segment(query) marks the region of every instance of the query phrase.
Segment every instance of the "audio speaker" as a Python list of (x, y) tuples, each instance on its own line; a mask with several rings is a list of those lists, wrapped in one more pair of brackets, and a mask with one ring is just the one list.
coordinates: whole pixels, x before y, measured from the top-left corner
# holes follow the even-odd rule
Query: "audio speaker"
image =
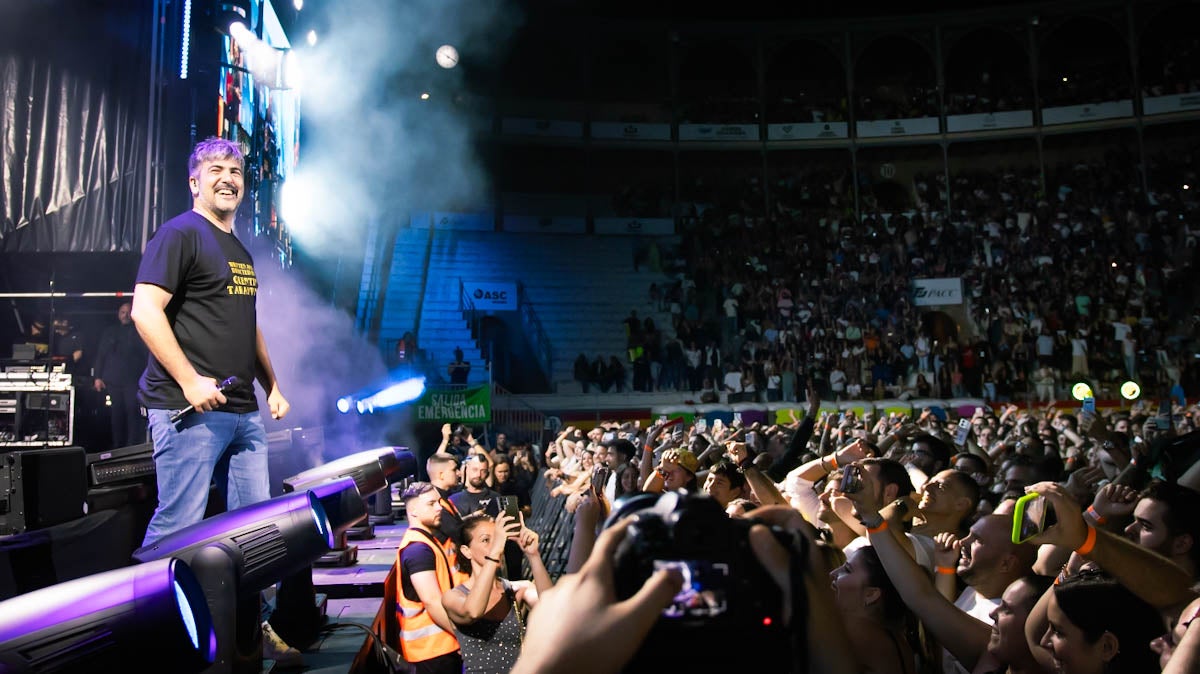
[(67, 447), (17, 451), (0, 454), (0, 535), (11, 535), (44, 528), (80, 518), (84, 515), (87, 489), (86, 454), (81, 447)]

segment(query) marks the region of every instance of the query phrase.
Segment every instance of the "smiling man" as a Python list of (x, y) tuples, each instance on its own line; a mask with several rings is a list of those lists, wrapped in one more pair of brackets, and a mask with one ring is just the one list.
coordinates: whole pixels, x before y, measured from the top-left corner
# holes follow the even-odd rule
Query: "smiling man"
[[(162, 224), (148, 243), (137, 274), (131, 317), (152, 356), (139, 382), (139, 401), (147, 411), (157, 473), (158, 504), (145, 536), (145, 545), (203, 519), (211, 481), (216, 481), (230, 511), (269, 498), (267, 441), (253, 386), (256, 377), (266, 392), (271, 415), (278, 420), (286, 415), (290, 405), (280, 392), (262, 333), (256, 323), (257, 280), (252, 257), (233, 233), (236, 213), (244, 195), (244, 159), (236, 143), (212, 137), (198, 144), (189, 159), (189, 183), (194, 208)], [(190, 406), (196, 411), (172, 423), (172, 413)], [(237, 383), (224, 392), (218, 382), (236, 376)]]

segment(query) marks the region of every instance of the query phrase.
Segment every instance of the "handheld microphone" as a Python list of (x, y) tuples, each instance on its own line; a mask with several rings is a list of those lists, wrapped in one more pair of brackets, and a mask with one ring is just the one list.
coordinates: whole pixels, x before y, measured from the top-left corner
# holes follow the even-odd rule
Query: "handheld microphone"
[[(235, 376), (231, 376), (220, 383), (219, 390), (223, 395), (227, 395), (233, 389), (240, 384), (240, 380)], [(187, 407), (178, 411), (173, 413), (169, 418), (170, 423), (174, 424), (179, 422), (179, 421), (195, 411), (194, 406), (188, 405)]]

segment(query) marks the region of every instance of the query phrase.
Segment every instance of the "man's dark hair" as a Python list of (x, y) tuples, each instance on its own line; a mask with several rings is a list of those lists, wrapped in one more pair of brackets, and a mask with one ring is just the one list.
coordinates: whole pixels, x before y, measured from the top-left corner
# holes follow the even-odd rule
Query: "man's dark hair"
[(1188, 554), (1193, 563), (1200, 567), (1200, 507), (1200, 493), (1187, 487), (1161, 480), (1154, 480), (1139, 494), (1140, 498), (1149, 498), (1163, 503), (1166, 507), (1164, 522), (1170, 536), (1189, 535), (1192, 539), (1192, 546)]
[(726, 459), (721, 459), (711, 468), (711, 472), (717, 475), (725, 477), (729, 482), (732, 489), (744, 488), (746, 481), (744, 473), (735, 465), (730, 461)]
[(956, 489), (962, 493), (965, 497), (969, 498), (972, 504), (972, 510), (968, 511), (967, 518), (969, 519), (979, 501), (981, 489), (975, 479), (965, 472), (954, 470), (947, 474), (948, 480), (954, 484)]
[(431, 483), (418, 481), (410, 484), (404, 491), (401, 496), (402, 500), (406, 505), (411, 501), (435, 489)]
[(912, 438), (911, 444), (922, 443), (926, 445), (929, 451), (939, 468), (944, 468), (949, 466), (951, 457), (953, 453), (950, 446), (944, 441), (928, 433), (921, 433)]
[(622, 463), (631, 461), (637, 454), (637, 450), (633, 443), (626, 439), (618, 438), (608, 443), (607, 446), (610, 452), (614, 451), (624, 456)]
[(870, 457), (857, 462), (863, 465), (878, 465), (881, 485), (885, 487), (890, 484), (894, 484), (898, 486), (897, 498), (903, 497), (915, 491), (908, 473), (904, 466), (896, 460), (885, 458), (878, 458)]

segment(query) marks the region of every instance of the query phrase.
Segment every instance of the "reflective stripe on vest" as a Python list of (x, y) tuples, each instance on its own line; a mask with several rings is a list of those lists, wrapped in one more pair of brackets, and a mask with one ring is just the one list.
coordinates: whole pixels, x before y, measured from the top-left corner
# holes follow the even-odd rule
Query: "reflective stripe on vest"
[[(402, 583), (397, 596), (397, 615), (401, 640), (400, 645), (404, 659), (410, 663), (427, 661), (436, 657), (459, 651), (459, 645), (454, 635), (445, 631), (433, 621), (432, 617), (421, 602), (409, 600), (403, 593)], [(434, 550), (435, 574), (440, 591), (444, 593), (452, 589), (453, 578), (450, 563), (443, 548), (429, 533), (410, 526), (405, 532), (397, 552), (397, 564), (402, 575), (403, 567), (400, 560), (404, 549), (414, 543), (425, 543)]]

